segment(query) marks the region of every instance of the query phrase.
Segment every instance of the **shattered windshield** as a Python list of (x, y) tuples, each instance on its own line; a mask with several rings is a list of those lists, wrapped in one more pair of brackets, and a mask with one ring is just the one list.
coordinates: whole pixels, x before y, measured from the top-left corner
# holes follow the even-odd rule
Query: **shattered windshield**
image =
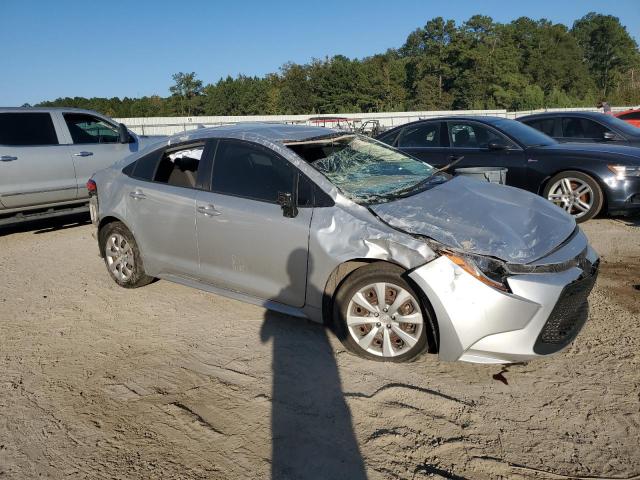
[(297, 142), (288, 142), (287, 146), (322, 173), (348, 197), (356, 202), (366, 204), (379, 203), (415, 192), (428, 181), (436, 171), (433, 167), (387, 146), (377, 141), (361, 135), (342, 134), (338, 136), (325, 137)]

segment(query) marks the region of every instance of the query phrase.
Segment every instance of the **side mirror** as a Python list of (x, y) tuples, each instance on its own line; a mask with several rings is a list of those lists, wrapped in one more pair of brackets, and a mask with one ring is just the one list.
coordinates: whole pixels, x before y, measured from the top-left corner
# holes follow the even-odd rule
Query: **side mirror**
[(119, 142), (123, 144), (130, 143), (131, 137), (126, 126), (122, 123), (118, 123)]
[(603, 139), (608, 141), (615, 140), (616, 138), (616, 134), (612, 132), (608, 131), (605, 131), (603, 135)]
[(295, 203), (292, 193), (278, 192), (277, 202), (281, 207), (283, 212), (283, 216), (289, 218), (295, 218), (299, 212)]
[(508, 149), (508, 146), (502, 143), (495, 141), (491, 141), (493, 142), (489, 142), (488, 147), (489, 150), (497, 151), (504, 150)]

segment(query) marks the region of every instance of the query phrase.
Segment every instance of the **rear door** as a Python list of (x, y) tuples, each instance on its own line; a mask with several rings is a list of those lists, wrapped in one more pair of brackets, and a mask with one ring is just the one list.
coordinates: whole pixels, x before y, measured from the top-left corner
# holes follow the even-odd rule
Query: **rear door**
[(49, 112), (0, 112), (0, 202), (4, 208), (10, 209), (34, 206), (76, 200), (77, 186), (74, 166), (69, 154), (69, 147), (58, 141), (65, 133), (56, 127)]
[(199, 270), (195, 226), (195, 216), (196, 198), (199, 192), (201, 169), (210, 150), (204, 141), (174, 146), (151, 153), (139, 159), (133, 169), (124, 200), (131, 229), (140, 247), (145, 264), (157, 275), (170, 274), (193, 279), (198, 279)]
[(119, 140), (119, 134), (117, 126), (98, 116), (83, 113), (65, 112), (62, 116), (62, 120), (67, 127), (71, 146), (71, 157), (76, 170), (79, 198), (88, 197), (88, 192), (84, 186), (90, 177), (97, 171), (108, 167), (137, 149), (137, 145), (134, 139), (130, 143), (122, 144)]
[[(447, 121), (451, 154), (455, 158), (462, 157), (464, 158), (448, 172), (453, 174), (456, 168), (471, 167), (504, 167), (508, 169), (507, 176), (507, 184), (521, 188), (527, 188), (527, 165), (523, 149), (510, 139), (495, 129), (479, 122), (460, 120), (456, 121)], [(503, 146), (499, 149), (491, 148), (491, 144)]]
[(449, 141), (445, 122), (435, 120), (412, 124), (402, 129), (396, 141), (398, 148), (407, 153), (427, 163), (436, 167), (441, 167), (452, 161), (451, 154), (449, 150)]
[(277, 202), (279, 194), (295, 194), (299, 181), (307, 181), (290, 162), (264, 146), (240, 140), (224, 139), (219, 142), (214, 159), (210, 191), (200, 191), (197, 198), (196, 221), (202, 280), (219, 287), (296, 307), (304, 306), (306, 288), (309, 230), (313, 209), (306, 200), (300, 204), (294, 217), (284, 217), (282, 208)]

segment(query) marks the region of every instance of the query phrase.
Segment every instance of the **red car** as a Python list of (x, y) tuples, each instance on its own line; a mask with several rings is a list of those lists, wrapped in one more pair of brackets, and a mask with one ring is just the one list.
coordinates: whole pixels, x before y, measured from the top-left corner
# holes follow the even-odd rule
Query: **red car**
[(628, 123), (636, 127), (640, 128), (640, 108), (636, 109), (632, 109), (616, 113), (615, 112), (615, 116)]

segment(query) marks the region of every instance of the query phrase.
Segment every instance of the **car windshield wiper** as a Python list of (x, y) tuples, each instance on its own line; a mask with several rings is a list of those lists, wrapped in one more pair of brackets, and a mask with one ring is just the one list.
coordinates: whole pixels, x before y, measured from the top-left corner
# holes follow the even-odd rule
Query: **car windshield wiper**
[(443, 167), (436, 169), (432, 172), (426, 177), (422, 180), (415, 184), (409, 187), (396, 191), (390, 193), (382, 197), (384, 198), (392, 198), (412, 192), (418, 190), (422, 187), (430, 182), (433, 177), (439, 173), (441, 173), (460, 162), (460, 161), (464, 159), (464, 156), (459, 156), (451, 162)]

